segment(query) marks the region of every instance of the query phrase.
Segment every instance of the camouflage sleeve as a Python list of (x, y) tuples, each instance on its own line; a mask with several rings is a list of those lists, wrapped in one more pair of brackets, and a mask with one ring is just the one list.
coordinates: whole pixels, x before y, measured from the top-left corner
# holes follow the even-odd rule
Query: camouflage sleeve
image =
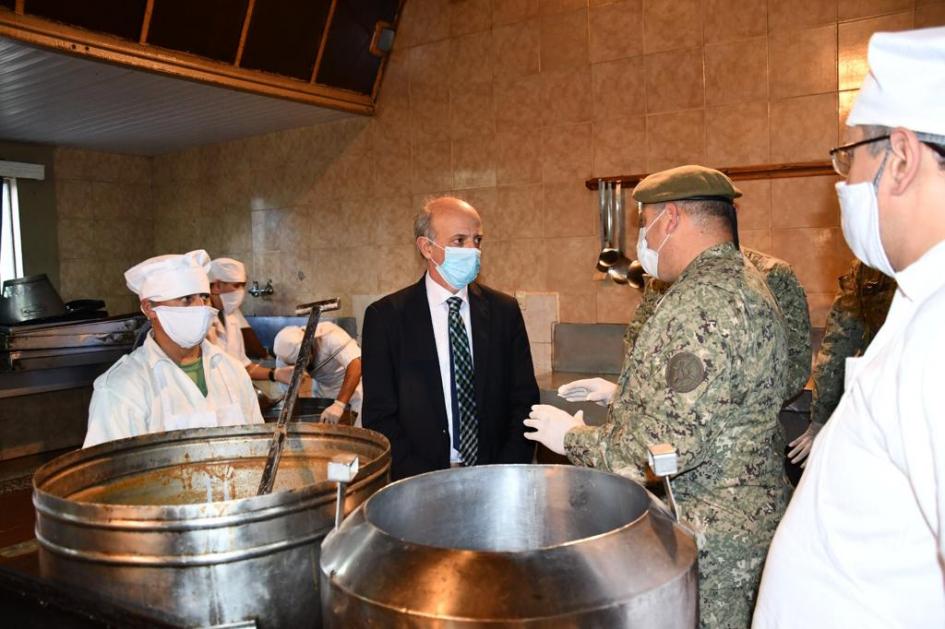
[(821, 424), (826, 423), (838, 404), (843, 392), (844, 384), (845, 361), (847, 357), (855, 356), (861, 352), (865, 330), (863, 321), (861, 317), (853, 271), (840, 279), (840, 291), (834, 301), (826, 320), (825, 335), (814, 363), (811, 420)]
[(632, 359), (628, 360), (606, 423), (598, 427), (585, 426), (570, 431), (565, 438), (566, 453), (573, 463), (614, 471), (639, 479), (643, 479), (648, 444), (667, 443), (674, 445), (678, 451), (680, 474), (707, 461), (707, 443), (713, 441), (720, 426), (717, 415), (736, 402), (732, 389), (731, 373), (738, 368), (738, 355), (731, 346), (731, 329), (741, 321), (731, 305), (720, 303), (718, 296), (694, 295), (684, 305), (672, 303), (672, 312), (661, 320), (658, 328), (648, 328), (647, 336), (636, 341), (645, 345), (634, 350)]
[(810, 315), (806, 293), (792, 269), (786, 265), (777, 265), (764, 277), (784, 317), (788, 354), (788, 376), (784, 399), (789, 400), (803, 389), (811, 373), (811, 361), (812, 355), (810, 335)]

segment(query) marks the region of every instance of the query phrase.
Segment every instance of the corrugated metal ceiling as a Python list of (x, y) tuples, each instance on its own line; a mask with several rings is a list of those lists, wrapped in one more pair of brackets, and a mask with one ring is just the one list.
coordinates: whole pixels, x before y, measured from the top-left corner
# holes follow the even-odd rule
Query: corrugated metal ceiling
[(306, 126), (352, 116), (340, 111), (210, 86), (37, 49), (6, 38), (0, 38), (0, 140), (29, 142), (78, 147), (112, 152), (153, 155), (285, 129)]

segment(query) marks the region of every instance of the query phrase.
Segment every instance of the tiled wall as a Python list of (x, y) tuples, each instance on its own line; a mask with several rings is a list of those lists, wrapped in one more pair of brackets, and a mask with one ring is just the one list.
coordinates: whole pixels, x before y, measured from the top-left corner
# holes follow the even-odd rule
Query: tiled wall
[(54, 154), (53, 172), (58, 220), (58, 241), (60, 268), (60, 291), (64, 300), (87, 298), (104, 298), (111, 314), (138, 311), (138, 300), (125, 286), (123, 272), (132, 265), (154, 254), (153, 209), (151, 190), (151, 158), (104, 153), (57, 147)]
[[(249, 299), (249, 311), (285, 311), (290, 305), (313, 298), (341, 295), (350, 313), (371, 296), (389, 292), (419, 278), (421, 267), (412, 242), (410, 219), (428, 195), (451, 192), (469, 199), (483, 214), (486, 237), (482, 279), (503, 291), (557, 292), (560, 320), (578, 322), (626, 322), (638, 298), (634, 291), (594, 278), (593, 265), (599, 247), (595, 195), (584, 188), (585, 177), (646, 172), (691, 161), (717, 166), (826, 159), (828, 148), (838, 143), (843, 117), (864, 71), (865, 44), (871, 32), (945, 23), (945, 2), (901, 0), (410, 0), (407, 4), (374, 119), (357, 118), (154, 158), (155, 252), (205, 247), (214, 255), (233, 255), (247, 261), (255, 279), (273, 279), (277, 293), (271, 301)], [(839, 276), (851, 259), (840, 232), (832, 177), (745, 182), (740, 217), (743, 242), (793, 262), (809, 294), (815, 322), (822, 324)], [(627, 242), (636, 241), (632, 220)]]

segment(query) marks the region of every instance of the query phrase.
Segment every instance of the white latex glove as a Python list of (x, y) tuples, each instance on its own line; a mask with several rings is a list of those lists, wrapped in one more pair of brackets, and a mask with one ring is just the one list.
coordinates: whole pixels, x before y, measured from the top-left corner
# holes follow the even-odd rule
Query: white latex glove
[(806, 466), (806, 460), (810, 452), (815, 439), (817, 435), (824, 425), (816, 422), (811, 422), (805, 432), (797, 438), (789, 443), (789, 447), (793, 448), (787, 455), (791, 462), (795, 464), (800, 463), (802, 468)]
[(273, 376), (276, 381), (287, 385), (291, 383), (292, 373), (293, 375), (294, 367), (292, 366), (287, 366), (285, 367), (279, 367), (275, 368)]
[(596, 377), (594, 378), (577, 380), (563, 385), (558, 389), (558, 396), (563, 398), (571, 402), (586, 401), (594, 402), (601, 406), (608, 406), (615, 393), (617, 388), (616, 384), (602, 378)]
[(551, 405), (540, 404), (532, 406), (529, 418), (523, 421), (524, 425), (536, 431), (523, 434), (528, 439), (540, 442), (553, 452), (561, 455), (565, 454), (564, 440), (565, 436), (572, 428), (585, 425), (583, 417), (583, 411), (579, 411), (573, 416), (566, 412)]
[(347, 405), (337, 400), (320, 414), (320, 418), (321, 422), (331, 424), (338, 424)]

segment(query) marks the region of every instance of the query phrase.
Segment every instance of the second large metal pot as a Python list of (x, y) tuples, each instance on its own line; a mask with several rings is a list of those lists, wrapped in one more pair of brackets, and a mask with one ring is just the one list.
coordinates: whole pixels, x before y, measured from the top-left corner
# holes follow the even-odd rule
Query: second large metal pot
[(145, 609), (155, 609), (189, 627), (251, 622), (260, 627), (318, 626), (320, 616), (317, 575), (320, 541), (335, 523), (335, 485), (327, 481), (327, 462), (337, 454), (356, 454), (360, 460), (360, 473), (348, 487), (345, 507), (348, 512), (389, 481), (390, 443), (380, 434), (354, 427), (291, 423), (273, 494), (255, 496), (272, 435), (272, 425), (195, 429), (147, 435), (104, 444), (65, 455), (43, 466), (34, 476), (34, 500), (42, 576), (79, 588), (94, 588), (101, 595)]
[(663, 505), (639, 484), (621, 476), (585, 468), (550, 465), (503, 465), (445, 470), (402, 480), (376, 493), (324, 540), (320, 565), (322, 608), (327, 627), (469, 627), (487, 624), (491, 627), (645, 627), (649, 629), (679, 629), (697, 626), (697, 549), (691, 536), (674, 522)]

